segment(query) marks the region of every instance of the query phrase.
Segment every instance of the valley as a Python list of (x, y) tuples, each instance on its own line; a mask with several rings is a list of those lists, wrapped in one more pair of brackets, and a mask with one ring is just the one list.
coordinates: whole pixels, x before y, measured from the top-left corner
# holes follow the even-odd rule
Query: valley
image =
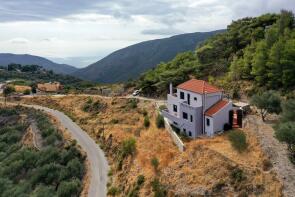
[[(295, 190), (295, 20), (293, 11), (282, 10), (275, 13), (265, 13), (259, 16), (248, 17), (233, 20), (226, 29), (206, 32), (186, 33), (169, 37), (164, 34), (158, 39), (153, 39), (128, 46), (114, 52), (102, 59), (84, 68), (78, 69), (68, 65), (55, 63), (39, 56), (0, 53), (0, 197), (76, 197), (80, 196), (99, 197), (111, 196), (134, 197), (197, 197), (201, 196), (242, 197), (252, 196), (273, 197), (293, 197)], [(114, 42), (117, 38), (99, 38), (90, 36), (82, 50), (91, 51), (96, 39), (102, 42)], [(146, 15), (129, 17), (128, 24), (135, 20), (142, 20)], [(97, 15), (90, 15), (83, 20), (91, 19)], [(155, 31), (142, 30), (142, 34)], [(66, 15), (72, 20), (75, 15)], [(127, 24), (119, 22), (125, 29)], [(117, 17), (125, 14), (117, 12)], [(62, 20), (57, 20), (62, 24), (67, 24)], [(149, 24), (146, 19), (140, 22)], [(154, 38), (145, 34), (146, 38)], [(24, 39), (16, 39), (27, 43)], [(76, 50), (73, 44), (71, 50)]]

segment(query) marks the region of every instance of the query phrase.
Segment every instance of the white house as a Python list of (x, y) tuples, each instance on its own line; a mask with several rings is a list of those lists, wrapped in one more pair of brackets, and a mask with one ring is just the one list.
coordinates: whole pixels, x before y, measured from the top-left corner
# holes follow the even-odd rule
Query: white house
[(201, 80), (192, 79), (177, 86), (176, 91), (173, 90), (172, 84), (170, 84), (170, 91), (167, 97), (167, 110), (162, 111), (163, 116), (167, 118), (171, 124), (178, 128), (188, 136), (195, 138), (201, 135), (206, 135), (211, 136), (215, 133), (223, 130), (225, 124), (230, 124), (230, 113), (229, 113), (232, 109), (232, 102), (223, 98), (223, 94), (222, 90), (216, 87), (211, 85), (205, 81)]

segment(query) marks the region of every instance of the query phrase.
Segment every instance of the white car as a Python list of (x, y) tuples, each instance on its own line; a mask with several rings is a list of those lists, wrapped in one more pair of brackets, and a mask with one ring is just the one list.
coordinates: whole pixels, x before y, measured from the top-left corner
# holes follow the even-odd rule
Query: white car
[(131, 94), (134, 96), (138, 96), (140, 92), (140, 90), (136, 90)]

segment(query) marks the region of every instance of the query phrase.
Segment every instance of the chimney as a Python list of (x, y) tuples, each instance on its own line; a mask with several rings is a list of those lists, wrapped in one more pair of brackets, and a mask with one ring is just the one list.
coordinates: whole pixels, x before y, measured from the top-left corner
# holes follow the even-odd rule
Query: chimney
[(172, 83), (169, 84), (170, 93), (172, 96), (173, 92), (173, 87)]

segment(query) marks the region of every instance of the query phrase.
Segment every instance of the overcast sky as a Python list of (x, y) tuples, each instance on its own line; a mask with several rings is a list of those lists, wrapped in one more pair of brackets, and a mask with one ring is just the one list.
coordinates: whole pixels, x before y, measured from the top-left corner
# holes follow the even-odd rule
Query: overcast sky
[(0, 0), (0, 53), (6, 53), (31, 54), (46, 57), (61, 63), (69, 63), (77, 67), (85, 66), (98, 60), (113, 51), (132, 44), (146, 40), (166, 37), (177, 34), (192, 32), (202, 32), (226, 28), (227, 25), (233, 20), (247, 16), (257, 16), (269, 12), (278, 12), (282, 9), (295, 11), (295, 0), (143, 0), (25, 0)]

